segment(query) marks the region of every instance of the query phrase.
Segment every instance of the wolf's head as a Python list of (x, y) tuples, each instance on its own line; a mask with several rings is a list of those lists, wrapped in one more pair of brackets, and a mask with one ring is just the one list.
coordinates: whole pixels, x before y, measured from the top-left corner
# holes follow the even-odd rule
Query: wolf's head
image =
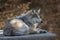
[[(28, 22), (32, 24), (33, 26), (34, 24), (35, 29), (38, 25), (38, 24), (42, 23), (42, 18), (41, 20), (39, 13), (40, 15), (40, 9), (35, 9), (37, 10), (31, 10), (28, 16), (27, 15), (28, 21)], [(26, 19), (26, 21), (27, 21), (27, 20)]]
[(40, 14), (40, 9), (36, 10), (38, 9), (34, 10), (32, 10), (30, 14), (28, 19), (29, 19), (30, 22), (34, 24), (37, 23), (41, 23), (42, 21), (42, 19), (40, 17), (39, 12)]

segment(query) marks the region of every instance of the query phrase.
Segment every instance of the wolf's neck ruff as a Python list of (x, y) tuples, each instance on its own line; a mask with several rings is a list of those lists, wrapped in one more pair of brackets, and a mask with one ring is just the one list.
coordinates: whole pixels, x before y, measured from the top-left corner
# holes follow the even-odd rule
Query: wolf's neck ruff
[(27, 18), (23, 19), (25, 18), (20, 18), (21, 20), (29, 26), (33, 25), (30, 21), (29, 22)]

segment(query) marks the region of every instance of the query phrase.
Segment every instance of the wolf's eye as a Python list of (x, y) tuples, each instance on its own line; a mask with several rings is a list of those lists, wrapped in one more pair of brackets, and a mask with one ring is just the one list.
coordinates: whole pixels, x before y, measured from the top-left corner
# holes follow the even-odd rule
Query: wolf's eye
[(36, 15), (32, 15), (32, 18), (38, 17)]
[(32, 16), (37, 17), (37, 15), (35, 14)]

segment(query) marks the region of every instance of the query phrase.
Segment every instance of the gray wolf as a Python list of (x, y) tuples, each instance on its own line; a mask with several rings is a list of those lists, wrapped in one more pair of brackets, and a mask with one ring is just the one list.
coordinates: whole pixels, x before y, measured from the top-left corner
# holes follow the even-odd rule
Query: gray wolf
[(38, 24), (42, 23), (42, 19), (40, 17), (39, 12), (40, 14), (40, 9), (33, 9), (31, 10), (30, 10), (27, 12), (15, 17), (15, 18), (12, 19), (8, 21), (7, 22), (3, 30), (4, 30), (3, 34), (6, 35), (26, 35), (32, 33), (40, 33), (40, 29), (36, 27), (38, 26)]

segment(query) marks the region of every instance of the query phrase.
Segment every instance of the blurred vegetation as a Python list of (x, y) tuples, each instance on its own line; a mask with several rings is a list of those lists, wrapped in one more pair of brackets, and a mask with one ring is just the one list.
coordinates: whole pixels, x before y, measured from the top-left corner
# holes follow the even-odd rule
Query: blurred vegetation
[(56, 40), (60, 40), (60, 31), (59, 33), (60, 29), (60, 0), (0, 0), (0, 28), (1, 30), (4, 26), (6, 21), (7, 20), (13, 17), (13, 16), (20, 15), (20, 14), (25, 12), (30, 9), (35, 8), (41, 8), (41, 12), (40, 15), (43, 20), (43, 23), (39, 25), (40, 28), (45, 29), (50, 32), (52, 32), (57, 34), (57, 38), (59, 38)]

